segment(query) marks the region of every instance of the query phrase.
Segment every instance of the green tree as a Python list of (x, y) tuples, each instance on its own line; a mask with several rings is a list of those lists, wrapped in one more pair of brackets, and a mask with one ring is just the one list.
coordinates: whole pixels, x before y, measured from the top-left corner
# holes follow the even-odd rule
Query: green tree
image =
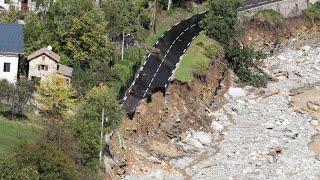
[(122, 118), (122, 109), (116, 97), (112, 91), (108, 87), (104, 85), (99, 86), (94, 88), (88, 92), (80, 104), (78, 111), (76, 115), (76, 119), (72, 123), (73, 128), (75, 132), (75, 137), (83, 157), (82, 161), (82, 165), (93, 168), (97, 168), (98, 161), (99, 157), (100, 143), (100, 133), (98, 129), (100, 128), (101, 118), (102, 109), (105, 109), (105, 114), (107, 118), (108, 116), (108, 121), (105, 125), (105, 130), (110, 131), (118, 126)]
[(37, 89), (37, 94), (39, 95), (39, 99), (40, 103), (41, 103), (40, 108), (44, 113), (51, 115), (56, 115), (61, 117), (66, 116), (70, 113), (69, 112), (74, 105), (75, 101), (74, 97), (75, 93), (72, 89), (72, 86), (62, 75), (54, 74), (52, 76), (40, 83), (40, 85)]
[(60, 149), (53, 145), (44, 141), (39, 141), (35, 143), (26, 143), (19, 146), (15, 152), (15, 155), (8, 160), (4, 160), (0, 161), (0, 179), (10, 179), (14, 180), (27, 179), (25, 180), (50, 179), (73, 180), (81, 179), (81, 174), (79, 171), (78, 167), (73, 160), (63, 153)]
[(24, 110), (32, 96), (35, 89), (32, 83), (29, 81), (20, 80), (15, 84), (10, 83), (6, 80), (0, 80), (0, 105), (2, 105), (8, 108), (11, 116), (16, 115), (22, 115)]
[(238, 40), (241, 36), (241, 29), (239, 26), (237, 16), (237, 8), (241, 6), (242, 0), (209, 0), (208, 9), (209, 7), (208, 13), (204, 19), (201, 23), (201, 26), (204, 28), (206, 35), (216, 40), (224, 45), (228, 45)]

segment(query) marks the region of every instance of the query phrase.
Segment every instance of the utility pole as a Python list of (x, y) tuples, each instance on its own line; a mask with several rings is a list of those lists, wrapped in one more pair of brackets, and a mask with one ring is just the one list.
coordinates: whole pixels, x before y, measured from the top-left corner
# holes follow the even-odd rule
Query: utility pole
[(102, 158), (102, 154), (103, 144), (103, 135), (104, 121), (104, 107), (102, 110), (101, 126), (101, 130), (100, 143), (100, 147), (99, 160), (101, 163)]
[(169, 11), (171, 7), (172, 1), (173, 0), (168, 0), (168, 6), (167, 10)]
[(124, 33), (125, 34), (124, 30), (123, 29), (122, 35), (123, 39), (122, 40), (122, 48), (121, 52), (122, 50), (121, 55), (121, 60), (125, 59), (124, 58), (124, 49), (125, 37)]
[(154, 33), (155, 35), (156, 33), (156, 20), (157, 6), (157, 0), (154, 0), (154, 4), (153, 19), (152, 29)]

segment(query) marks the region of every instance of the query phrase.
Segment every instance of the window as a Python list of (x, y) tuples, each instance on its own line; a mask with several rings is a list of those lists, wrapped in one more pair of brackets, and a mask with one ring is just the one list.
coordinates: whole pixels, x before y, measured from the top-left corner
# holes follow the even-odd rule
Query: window
[(48, 65), (38, 65), (38, 70), (48, 71)]
[(10, 72), (10, 63), (4, 63), (4, 68), (3, 72)]

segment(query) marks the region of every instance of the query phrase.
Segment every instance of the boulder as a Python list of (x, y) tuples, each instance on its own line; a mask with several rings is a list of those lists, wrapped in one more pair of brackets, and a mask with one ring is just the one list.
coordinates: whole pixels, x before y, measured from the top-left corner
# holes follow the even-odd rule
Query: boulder
[(282, 61), (286, 61), (287, 60), (284, 56), (280, 55), (279, 54), (278, 59), (280, 59)]
[(316, 112), (320, 112), (320, 102), (312, 101), (308, 101), (307, 104), (308, 108), (313, 111)]
[(241, 88), (229, 88), (228, 93), (231, 97), (235, 98), (245, 96), (246, 94), (246, 92)]
[(202, 145), (209, 146), (211, 144), (212, 140), (211, 135), (208, 133), (206, 133), (202, 131), (198, 132), (193, 133), (193, 135), (192, 135), (194, 139), (198, 140)]
[(311, 120), (310, 124), (311, 122), (311, 125), (316, 126), (320, 125), (318, 124), (320, 123), (316, 120)]
[(212, 120), (211, 127), (211, 128), (219, 132), (221, 132), (225, 129), (224, 128), (219, 122), (213, 121)]
[(198, 140), (191, 138), (193, 139), (187, 139), (186, 142), (187, 144), (199, 149), (202, 149), (203, 147), (203, 146)]

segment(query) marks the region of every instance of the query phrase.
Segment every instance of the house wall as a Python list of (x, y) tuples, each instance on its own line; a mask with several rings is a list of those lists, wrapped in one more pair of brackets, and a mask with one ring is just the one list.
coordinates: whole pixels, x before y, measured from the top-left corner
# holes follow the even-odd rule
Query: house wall
[[(14, 83), (17, 81), (18, 71), (19, 59), (18, 55), (10, 55), (0, 54), (0, 79), (7, 79), (9, 82)], [(4, 63), (10, 63), (10, 72), (4, 72)]]
[[(29, 62), (29, 70), (28, 79), (31, 80), (32, 76), (38, 77), (42, 79), (40, 80), (44, 80), (46, 79), (52, 74), (57, 72), (57, 62), (54, 61), (47, 56), (46, 55), (42, 55), (30, 61)], [(48, 67), (48, 71), (44, 70), (38, 70), (38, 65), (47, 65)], [(44, 61), (43, 59), (44, 56)]]
[[(4, 3), (4, 0), (0, 0), (0, 6), (4, 7), (7, 11), (8, 10), (10, 9), (10, 5), (12, 5), (16, 8), (14, 9), (20, 11), (21, 9), (21, 4), (22, 6), (21, 0), (10, 0), (10, 4), (8, 4)], [(31, 11), (35, 11), (35, 2), (33, 2), (30, 0), (28, 0), (28, 9)]]
[(303, 10), (307, 8), (308, 2), (310, 3), (314, 3), (318, 0), (285, 0), (277, 2), (276, 2), (261, 6), (246, 10), (242, 11), (238, 13), (238, 17), (242, 20), (248, 20), (260, 10), (265, 9), (272, 9), (279, 12), (285, 16), (283, 17), (293, 17), (301, 15), (302, 11)]

